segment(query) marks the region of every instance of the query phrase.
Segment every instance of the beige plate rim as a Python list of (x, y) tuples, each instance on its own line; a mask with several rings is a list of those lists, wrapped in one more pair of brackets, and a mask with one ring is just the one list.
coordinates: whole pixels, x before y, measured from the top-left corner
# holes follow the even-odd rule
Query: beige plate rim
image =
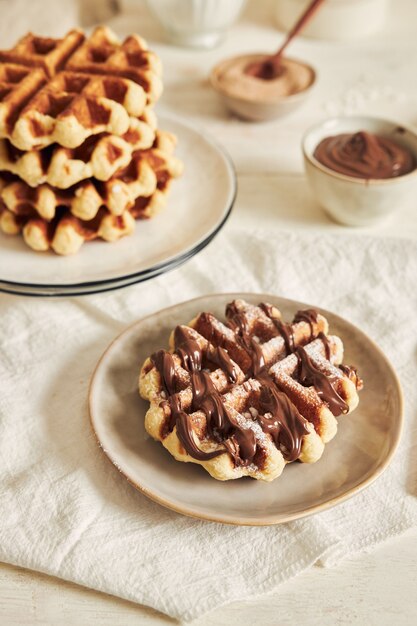
[(217, 292), (185, 300), (154, 312), (137, 320), (128, 326), (111, 341), (95, 366), (90, 381), (88, 391), (88, 400), (89, 420), (95, 439), (108, 460), (129, 483), (140, 492), (158, 504), (175, 512), (195, 519), (240, 526), (271, 526), (292, 521), (312, 515), (326, 510), (349, 499), (373, 483), (388, 467), (396, 451), (402, 435), (404, 418), (404, 398), (400, 381), (391, 363), (379, 346), (363, 331), (351, 322), (340, 316), (330, 311), (314, 305), (303, 303), (306, 308), (315, 308), (324, 314), (329, 313), (343, 323), (354, 326), (371, 344), (388, 366), (397, 390), (400, 404), (399, 408), (397, 432), (393, 443), (383, 463), (366, 480), (342, 494), (306, 510), (282, 516), (276, 520), (259, 517), (259, 519), (250, 521), (237, 517), (222, 518), (221, 512), (216, 516), (201, 513), (197, 514), (185, 507), (177, 506), (168, 500), (160, 497), (148, 489), (132, 480), (119, 466), (107, 449), (103, 447), (95, 428), (92, 407), (92, 397), (96, 375), (98, 371), (114, 344), (125, 334), (130, 332), (135, 327), (158, 314), (172, 310), (183, 304), (197, 303), (210, 297), (224, 296), (225, 300), (257, 296), (260, 300), (277, 299), (290, 303), (299, 303), (294, 300), (282, 297), (269, 293), (245, 292)]

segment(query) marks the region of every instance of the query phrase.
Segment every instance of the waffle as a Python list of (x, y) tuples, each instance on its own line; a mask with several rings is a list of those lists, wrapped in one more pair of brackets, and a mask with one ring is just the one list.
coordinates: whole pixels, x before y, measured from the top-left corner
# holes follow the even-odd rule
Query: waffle
[(57, 208), (61, 206), (67, 207), (72, 215), (83, 220), (90, 220), (94, 218), (101, 207), (105, 206), (112, 215), (121, 215), (129, 208), (135, 217), (152, 217), (163, 204), (171, 180), (182, 173), (182, 162), (173, 155), (176, 139), (171, 133), (157, 131), (151, 148), (134, 152), (129, 158), (129, 165), (118, 170), (109, 180), (103, 182), (93, 179), (87, 180), (67, 189), (59, 189), (46, 184), (33, 188), (15, 176), (4, 173), (0, 175), (0, 196), (6, 208), (17, 215), (23, 215), (35, 211), (39, 217), (49, 220), (54, 218)]
[(137, 35), (131, 35), (121, 44), (113, 32), (107, 27), (99, 26), (92, 34), (76, 51), (67, 62), (67, 69), (78, 72), (85, 72), (93, 74), (118, 76), (133, 81), (141, 86), (147, 95), (148, 102), (155, 102), (160, 96), (162, 92), (162, 84), (159, 78), (162, 73), (162, 67), (159, 59), (153, 52), (149, 51), (145, 40)]
[(281, 474), (286, 464), (298, 460), (305, 463), (314, 463), (322, 456), (325, 444), (336, 435), (338, 415), (352, 412), (358, 403), (358, 391), (363, 385), (354, 368), (342, 366), (343, 344), (339, 337), (328, 335), (328, 321), (314, 310), (299, 311), (290, 325), (284, 323), (278, 310), (269, 304), (251, 305), (242, 300), (237, 300), (226, 307), (226, 323), (209, 313), (201, 313), (186, 326), (177, 326), (171, 336), (169, 351), (159, 350), (145, 361), (139, 376), (139, 393), (151, 403), (145, 418), (145, 427), (148, 433), (162, 444), (179, 461), (197, 463), (216, 479), (227, 480), (246, 476), (267, 481), (273, 480)]
[(9, 139), (13, 145), (22, 150), (38, 149), (56, 143), (67, 148), (77, 148), (90, 136), (105, 132), (120, 136), (127, 132), (131, 123), (131, 118), (140, 116), (147, 105), (154, 103), (162, 92), (161, 65), (156, 56), (147, 50), (145, 42), (137, 36), (130, 36), (121, 44), (108, 28), (98, 27), (87, 40), (81, 31), (71, 31), (62, 39), (43, 38), (29, 34), (24, 37), (10, 50), (0, 51), (0, 136)]
[(135, 220), (129, 211), (125, 211), (121, 216), (112, 215), (103, 206), (93, 220), (81, 220), (73, 215), (64, 207), (60, 207), (53, 220), (48, 221), (38, 216), (36, 212), (32, 212), (28, 210), (26, 214), (16, 214), (9, 211), (2, 205), (0, 209), (0, 229), (7, 234), (14, 235), (22, 232), (25, 243), (34, 250), (41, 252), (51, 249), (58, 254), (63, 255), (75, 254), (85, 241), (90, 241), (100, 238), (108, 242), (113, 242), (133, 232), (135, 228)]
[(84, 242), (99, 238), (110, 242), (132, 233), (135, 227), (135, 220), (152, 218), (165, 206), (167, 193), (172, 180), (182, 173), (183, 163), (172, 155), (176, 142), (175, 136), (165, 131), (157, 131), (153, 145), (150, 149), (134, 152), (128, 166), (119, 170), (109, 181), (102, 182), (90, 179), (63, 191), (45, 184), (34, 189), (13, 175), (6, 173), (0, 174), (0, 230), (9, 235), (22, 234), (27, 245), (37, 251), (53, 250), (60, 255), (76, 254)]
[(59, 255), (71, 255), (77, 253), (84, 242), (100, 238), (111, 243), (131, 233), (135, 230), (135, 220), (152, 218), (164, 208), (166, 201), (166, 195), (169, 188), (169, 180), (157, 184), (158, 188), (149, 196), (139, 196), (131, 207), (117, 216), (102, 205), (93, 218), (88, 220), (80, 219), (62, 205), (57, 208), (52, 219), (47, 220), (40, 215), (27, 205), (21, 205), (18, 211), (10, 211), (0, 200), (0, 230), (7, 235), (17, 235), (22, 233), (25, 243), (35, 251), (43, 252), (51, 249)]
[(11, 50), (0, 50), (0, 61), (3, 63), (9, 63), (21, 65), (36, 69), (39, 68), (43, 70), (47, 77), (51, 78), (63, 68), (71, 55), (83, 42), (85, 37), (81, 30), (72, 30), (63, 39), (58, 39), (43, 37), (39, 37), (30, 33), (21, 38)]
[(140, 119), (132, 119), (127, 133), (119, 137), (114, 135), (104, 134), (94, 135), (86, 140), (80, 147), (73, 149), (65, 148), (55, 144), (40, 151), (36, 150), (22, 151), (18, 149), (7, 139), (0, 139), (0, 171), (13, 173), (33, 188), (46, 183), (64, 190), (80, 181), (92, 177), (102, 181), (109, 180), (115, 172), (129, 163), (133, 152), (137, 150), (150, 148), (155, 140), (155, 122), (153, 114), (145, 116), (151, 120), (152, 124)]

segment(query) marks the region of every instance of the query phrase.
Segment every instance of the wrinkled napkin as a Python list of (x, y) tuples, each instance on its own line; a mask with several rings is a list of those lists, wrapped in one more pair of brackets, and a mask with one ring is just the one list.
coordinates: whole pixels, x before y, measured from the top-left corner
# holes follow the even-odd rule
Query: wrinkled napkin
[[(416, 524), (417, 359), (417, 245), (412, 241), (314, 234), (303, 232), (274, 234), (259, 231), (251, 234), (228, 228), (207, 249), (177, 270), (146, 283), (115, 292), (79, 298), (49, 300), (0, 295), (1, 358), (0, 363), (0, 560), (40, 571), (152, 607), (173, 617), (190, 620), (222, 604), (272, 589), (320, 560), (325, 565), (333, 565), (344, 557), (367, 548)], [(161, 308), (198, 295), (221, 291), (249, 291), (268, 292), (328, 308), (357, 324), (379, 344), (395, 366), (403, 386), (405, 398), (405, 426), (401, 444), (388, 470), (371, 486), (341, 505), (312, 517), (274, 527), (236, 527), (189, 519), (161, 507), (133, 489), (109, 462), (99, 448), (90, 429), (87, 407), (87, 387), (95, 364), (110, 341), (132, 321)]]

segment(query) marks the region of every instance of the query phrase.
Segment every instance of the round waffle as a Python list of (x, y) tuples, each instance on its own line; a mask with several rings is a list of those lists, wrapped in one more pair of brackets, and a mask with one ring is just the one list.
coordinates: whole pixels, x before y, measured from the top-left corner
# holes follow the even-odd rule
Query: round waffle
[(358, 402), (358, 390), (363, 386), (354, 369), (343, 365), (343, 344), (339, 337), (328, 335), (328, 321), (314, 310), (299, 311), (291, 324), (285, 324), (276, 308), (264, 303), (258, 306), (251, 305), (242, 300), (237, 300), (226, 307), (226, 323), (207, 313), (201, 313), (187, 326), (177, 326), (172, 335), (170, 351), (160, 350), (145, 360), (139, 378), (140, 395), (151, 403), (145, 419), (145, 427), (151, 436), (160, 441), (178, 461), (201, 464), (215, 479), (226, 480), (246, 476), (269, 481), (279, 476), (287, 464), (296, 460), (312, 464), (321, 457), (325, 445), (337, 432), (337, 416), (353, 411)]

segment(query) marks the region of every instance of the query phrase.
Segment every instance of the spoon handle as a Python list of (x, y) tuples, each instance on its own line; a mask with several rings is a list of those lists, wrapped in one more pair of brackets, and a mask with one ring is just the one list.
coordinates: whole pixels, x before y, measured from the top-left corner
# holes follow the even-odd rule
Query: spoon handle
[(279, 59), (282, 55), (285, 49), (292, 40), (307, 24), (324, 1), (325, 0), (312, 0), (312, 1), (288, 34), (283, 44), (280, 48), (272, 57), (274, 59)]

